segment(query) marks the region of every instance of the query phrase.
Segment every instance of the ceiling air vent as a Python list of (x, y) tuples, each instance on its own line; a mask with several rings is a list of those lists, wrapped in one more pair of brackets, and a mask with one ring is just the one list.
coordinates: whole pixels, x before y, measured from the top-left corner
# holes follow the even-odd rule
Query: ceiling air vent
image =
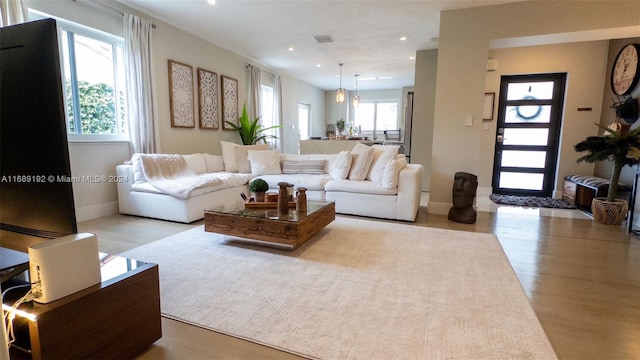
[(318, 36), (313, 36), (313, 39), (322, 44), (323, 43), (330, 43), (334, 41), (331, 36), (327, 35), (320, 35)]

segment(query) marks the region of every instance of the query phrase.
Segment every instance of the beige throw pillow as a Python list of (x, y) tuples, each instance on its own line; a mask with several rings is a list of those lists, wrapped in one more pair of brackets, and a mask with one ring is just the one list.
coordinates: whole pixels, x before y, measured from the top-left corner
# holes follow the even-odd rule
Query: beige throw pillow
[(381, 181), (382, 187), (389, 189), (395, 189), (398, 185), (399, 172), (407, 165), (407, 161), (405, 157), (402, 157), (389, 161), (385, 167)]
[(248, 152), (248, 158), (250, 162), (251, 166), (251, 174), (256, 176), (263, 175), (276, 175), (281, 174), (280, 161), (280, 155), (277, 150), (253, 150), (249, 149)]
[(223, 141), (221, 141), (222, 153), (225, 171), (234, 173), (238, 172), (249, 173), (251, 172), (250, 163), (247, 158), (249, 149), (260, 150), (269, 150), (269, 144), (249, 145), (241, 145), (234, 143)]
[(238, 165), (238, 173), (251, 173), (251, 163), (248, 158), (248, 150), (269, 150), (269, 144), (260, 144), (258, 145), (251, 145), (239, 146), (235, 148), (237, 167)]
[(398, 153), (399, 147), (398, 145), (373, 145), (373, 162), (367, 176), (367, 179), (377, 183), (381, 182), (385, 168), (389, 161), (391, 161), (395, 159)]
[(361, 181), (365, 180), (370, 168), (373, 161), (373, 148), (360, 143), (359, 143), (351, 150), (351, 154), (354, 156), (352, 166), (350, 170), (348, 178), (355, 181)]
[(351, 169), (353, 157), (349, 151), (341, 151), (336, 158), (330, 170), (330, 175), (332, 179), (337, 180), (342, 180), (347, 179), (350, 169)]

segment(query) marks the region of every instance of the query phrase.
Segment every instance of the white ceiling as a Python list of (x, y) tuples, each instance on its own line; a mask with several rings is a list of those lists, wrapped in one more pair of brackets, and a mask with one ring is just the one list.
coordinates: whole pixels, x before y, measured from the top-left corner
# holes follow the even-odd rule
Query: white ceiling
[[(400, 1), (356, 0), (290, 0), (286, 1), (254, 0), (217, 0), (215, 5), (208, 4), (207, 0), (116, 0), (141, 11), (226, 49), (249, 58), (258, 65), (266, 66), (287, 74), (325, 90), (336, 89), (339, 85), (339, 63), (344, 63), (342, 83), (346, 89), (351, 90), (355, 87), (355, 74), (359, 74), (361, 79), (381, 77), (393, 77), (385, 80), (358, 80), (358, 90), (391, 89), (414, 85), (415, 60), (410, 59), (419, 50), (438, 48), (440, 10), (444, 10), (511, 2), (521, 0), (422, 0)], [(320, 45), (312, 37), (319, 35), (330, 35), (335, 42)], [(405, 41), (399, 40), (403, 36), (407, 37)]]

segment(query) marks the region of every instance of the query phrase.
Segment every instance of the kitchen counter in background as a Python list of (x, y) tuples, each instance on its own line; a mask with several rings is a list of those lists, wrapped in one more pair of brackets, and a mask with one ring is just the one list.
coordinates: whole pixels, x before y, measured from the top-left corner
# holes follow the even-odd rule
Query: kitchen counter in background
[(341, 151), (349, 151), (358, 143), (362, 143), (366, 145), (383, 144), (383, 141), (359, 140), (301, 140), (299, 147), (299, 154), (335, 154)]

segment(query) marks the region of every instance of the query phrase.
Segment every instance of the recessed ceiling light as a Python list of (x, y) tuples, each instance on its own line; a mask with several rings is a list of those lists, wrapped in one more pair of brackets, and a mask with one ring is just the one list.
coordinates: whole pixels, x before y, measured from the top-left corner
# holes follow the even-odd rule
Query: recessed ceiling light
[(207, 0), (208, 3), (212, 5), (215, 5), (216, 4), (216, 0)]
[(294, 51), (294, 48), (293, 47), (289, 47), (288, 50), (290, 51)]
[(320, 66), (321, 68), (321, 64), (320, 64), (315, 65), (319, 68)]
[(411, 60), (415, 60), (415, 56), (410, 56), (409, 59)]
[(401, 36), (403, 37), (400, 37), (401, 42), (402, 41), (406, 41), (407, 40), (406, 36)]

